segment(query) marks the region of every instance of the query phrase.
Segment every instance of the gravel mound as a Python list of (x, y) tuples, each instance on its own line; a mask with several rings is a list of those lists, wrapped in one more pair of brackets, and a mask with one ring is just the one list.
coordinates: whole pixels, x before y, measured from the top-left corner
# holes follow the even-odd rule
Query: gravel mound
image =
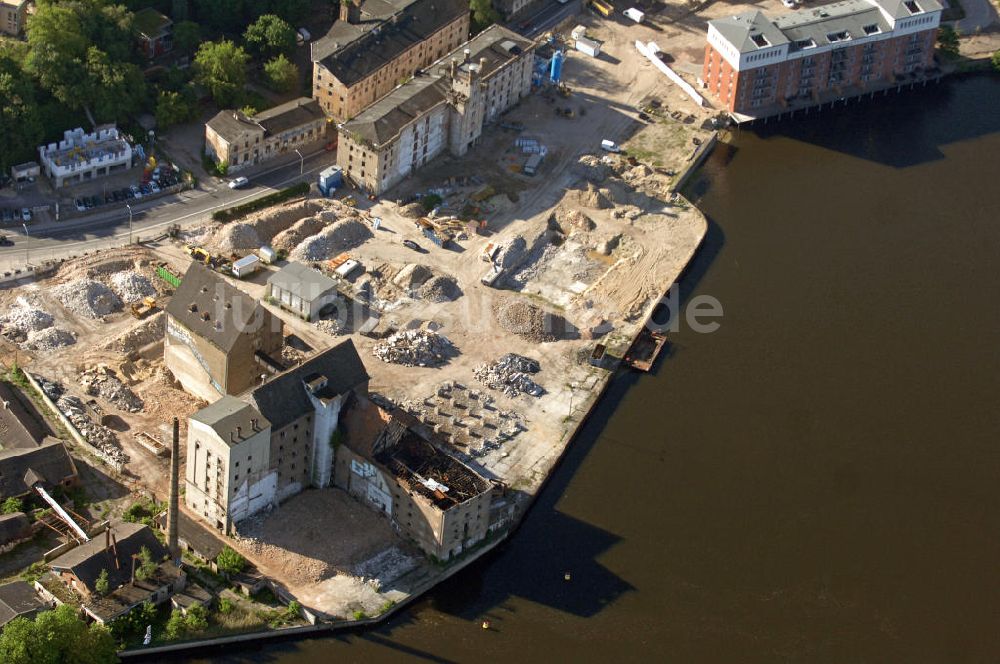
[(582, 155), (579, 160), (575, 170), (579, 175), (592, 182), (602, 182), (608, 177), (610, 169), (601, 159), (593, 155)]
[(517, 263), (527, 249), (527, 242), (522, 236), (518, 235), (500, 247), (494, 262), (503, 269), (508, 268)]
[(225, 253), (258, 249), (262, 243), (255, 226), (248, 222), (234, 222), (222, 227), (215, 236), (214, 243), (219, 251)]
[(144, 404), (143, 400), (121, 381), (114, 372), (105, 366), (99, 365), (98, 367), (86, 370), (81, 374), (80, 383), (88, 395), (102, 397), (117, 408), (126, 412), (135, 413), (142, 411)]
[(571, 192), (568, 198), (572, 201), (581, 206), (597, 209), (609, 209), (614, 207), (611, 197), (611, 191), (605, 188), (598, 189), (594, 184), (588, 183), (587, 190)]
[(137, 302), (148, 296), (154, 296), (158, 293), (150, 280), (138, 272), (130, 270), (115, 273), (111, 278), (111, 288), (124, 303)]
[(310, 262), (321, 261), (329, 259), (341, 253), (357, 247), (374, 236), (368, 224), (356, 219), (342, 219), (329, 226), (320, 233), (307, 239), (292, 250), (289, 255), (290, 259)]
[(104, 349), (126, 355), (156, 341), (162, 340), (165, 330), (165, 314), (162, 310), (155, 314), (138, 325), (120, 334), (105, 345)]
[(426, 215), (422, 204), (415, 202), (403, 206), (399, 209), (399, 213), (402, 217), (416, 219)]
[(122, 303), (118, 296), (104, 285), (95, 281), (83, 279), (66, 283), (53, 289), (52, 293), (69, 309), (75, 314), (96, 319), (100, 319), (121, 309)]
[(431, 331), (418, 329), (400, 331), (390, 336), (373, 347), (373, 355), (384, 362), (400, 364), (407, 366), (438, 366), (444, 364), (452, 357), (457, 354), (457, 350), (450, 340), (443, 336)]
[(570, 327), (566, 320), (559, 315), (548, 313), (533, 304), (507, 298), (496, 302), (493, 306), (493, 313), (499, 325), (508, 332), (515, 334), (535, 343), (554, 341), (566, 335)]
[(437, 276), (424, 283), (419, 290), (420, 297), (428, 301), (437, 303), (453, 301), (459, 298), (464, 294), (454, 278), (447, 276)]
[(338, 322), (333, 319), (320, 319), (313, 324), (322, 331), (332, 336), (336, 336), (343, 333), (343, 330)]
[(55, 327), (49, 327), (44, 329), (36, 331), (32, 331), (28, 333), (26, 342), (22, 343), (23, 348), (36, 351), (52, 351), (76, 343), (76, 336), (71, 332)]
[(37, 307), (23, 296), (18, 296), (9, 310), (0, 316), (0, 329), (5, 337), (16, 342), (22, 341), (33, 332), (38, 332), (52, 326), (54, 322), (53, 316), (47, 312)]
[(433, 277), (433, 273), (431, 269), (423, 265), (417, 264), (406, 264), (392, 280), (395, 285), (408, 291), (412, 290), (419, 287)]
[[(321, 217), (332, 216), (332, 212), (323, 212), (320, 217), (306, 217), (300, 220), (287, 229), (279, 233), (273, 238), (271, 245), (275, 250), (289, 252), (308, 238), (320, 232), (327, 225), (327, 221)], [(330, 219), (331, 223), (335, 218), (334, 217)]]
[(545, 390), (531, 379), (530, 375), (540, 371), (540, 365), (538, 361), (518, 354), (510, 353), (503, 356), (494, 362), (482, 364), (474, 368), (474, 375), (476, 379), (485, 384), (489, 388), (502, 391), (508, 396), (513, 397), (523, 393), (538, 397), (544, 394)]

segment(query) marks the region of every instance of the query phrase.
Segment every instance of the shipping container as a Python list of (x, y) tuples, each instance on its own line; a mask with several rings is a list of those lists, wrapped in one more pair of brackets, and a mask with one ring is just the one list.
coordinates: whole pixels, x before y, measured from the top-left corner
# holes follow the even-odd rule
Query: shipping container
[(597, 57), (600, 53), (601, 49), (601, 45), (599, 42), (583, 37), (582, 37), (576, 40), (576, 49), (592, 57)]

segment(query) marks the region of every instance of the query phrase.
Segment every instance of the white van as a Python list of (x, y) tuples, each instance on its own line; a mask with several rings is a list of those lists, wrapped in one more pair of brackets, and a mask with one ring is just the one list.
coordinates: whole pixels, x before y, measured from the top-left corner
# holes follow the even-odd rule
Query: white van
[(605, 150), (614, 153), (620, 153), (620, 147), (614, 142), (610, 140), (604, 139), (601, 143), (601, 147)]

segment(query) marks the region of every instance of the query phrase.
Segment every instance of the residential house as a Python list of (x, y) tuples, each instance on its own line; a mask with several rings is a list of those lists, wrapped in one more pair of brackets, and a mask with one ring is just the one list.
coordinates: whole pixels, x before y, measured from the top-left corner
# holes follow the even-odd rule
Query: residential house
[(173, 49), (173, 20), (151, 7), (146, 7), (134, 13), (133, 25), (138, 35), (140, 49), (147, 58), (152, 59)]
[(313, 63), (313, 96), (329, 116), (339, 122), (349, 119), (467, 39), (470, 25), (470, 8), (467, 0), (344, 0), (340, 7), (340, 17), (325, 36), (312, 44), (311, 56)]
[(327, 119), (317, 101), (303, 97), (250, 116), (238, 110), (222, 110), (205, 125), (205, 152), (216, 164), (227, 163), (229, 171), (238, 171), (281, 155), (311, 149), (308, 144), (324, 140), (326, 133)]

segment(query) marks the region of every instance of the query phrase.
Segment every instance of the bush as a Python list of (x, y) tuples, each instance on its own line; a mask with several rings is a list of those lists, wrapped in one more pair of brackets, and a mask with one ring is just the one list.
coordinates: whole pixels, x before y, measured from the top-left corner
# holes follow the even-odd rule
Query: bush
[(992, 65), (996, 71), (1000, 71), (1000, 49), (993, 54), (991, 59)]
[(297, 197), (306, 195), (309, 191), (310, 183), (300, 183), (247, 203), (223, 210), (216, 211), (212, 215), (213, 221), (227, 222), (239, 219), (252, 213)]
[(218, 608), (219, 612), (224, 615), (231, 613), (235, 606), (233, 602), (225, 597), (219, 598)]
[(959, 32), (949, 25), (941, 25), (939, 29), (937, 41), (941, 51), (946, 54), (952, 56), (958, 55), (959, 49)]
[(185, 625), (188, 631), (197, 632), (204, 630), (208, 627), (208, 614), (206, 609), (202, 606), (192, 606), (188, 611), (185, 620)]
[(230, 547), (226, 546), (217, 557), (216, 562), (220, 570), (228, 574), (237, 574), (243, 571), (246, 565), (246, 559), (241, 555)]
[(358, 610), (353, 613), (354, 620), (358, 621), (366, 619), (368, 617), (366, 613), (362, 610)]
[(425, 211), (429, 212), (439, 205), (442, 201), (441, 196), (434, 194), (430, 194), (423, 197), (420, 202)]
[(4, 514), (12, 514), (18, 512), (23, 512), (23, 503), (20, 498), (10, 497), (4, 501), (0, 507), (0, 511)]

